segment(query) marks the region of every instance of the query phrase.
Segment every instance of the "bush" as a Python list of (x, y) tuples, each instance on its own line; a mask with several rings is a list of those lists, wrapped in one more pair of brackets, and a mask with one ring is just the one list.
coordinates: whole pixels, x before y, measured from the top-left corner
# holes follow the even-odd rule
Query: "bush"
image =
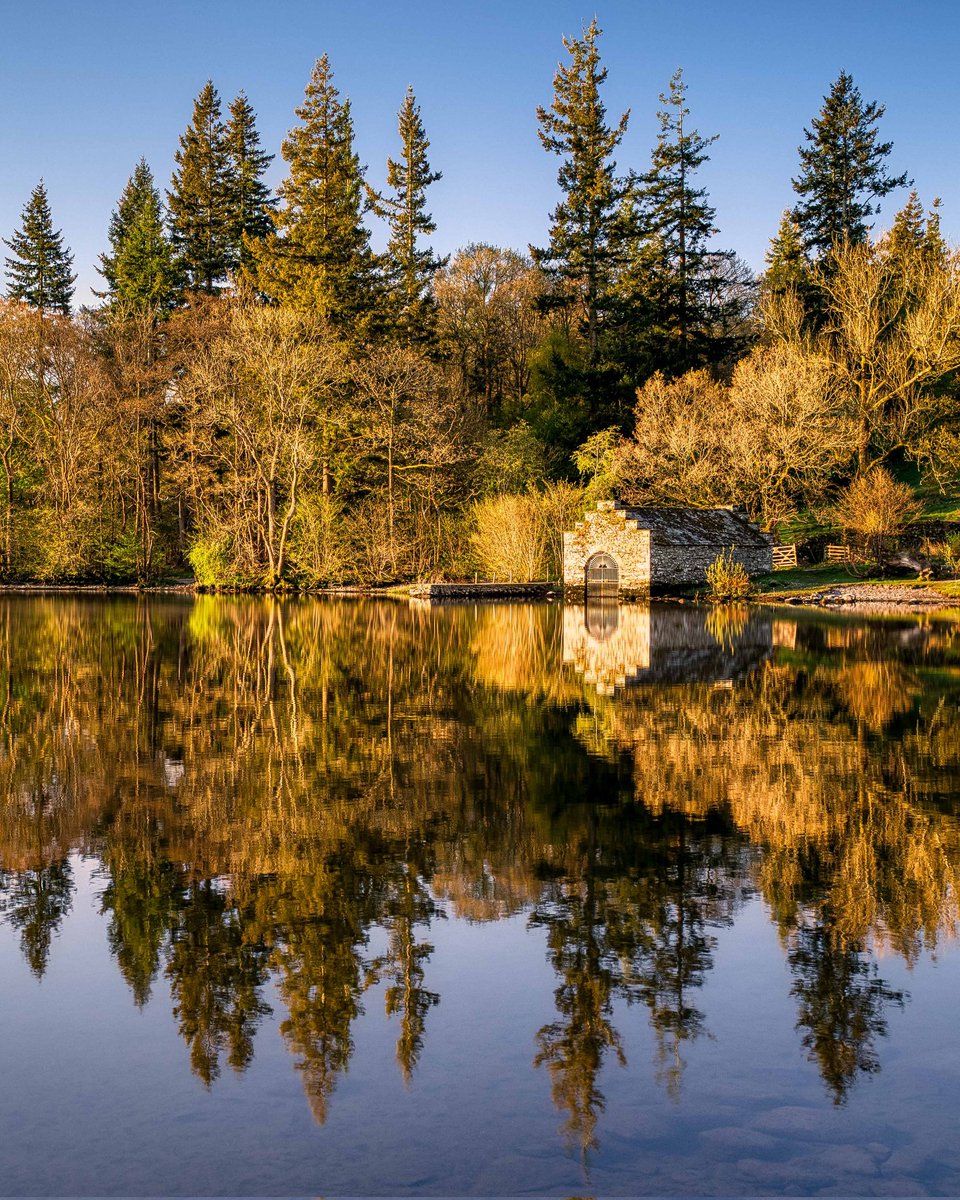
[(922, 545), (922, 553), (933, 560), (933, 565), (950, 577), (956, 577), (960, 572), (960, 535), (955, 535), (942, 540), (936, 540), (926, 539)]
[(473, 507), (474, 529), (472, 547), (478, 570), (485, 578), (498, 581), (523, 582), (545, 579), (547, 570), (548, 546), (546, 527), (539, 498), (535, 492), (519, 495), (505, 495), (480, 501)]
[(290, 558), (293, 574), (302, 585), (312, 587), (345, 581), (352, 564), (352, 555), (348, 546), (345, 515), (337, 496), (315, 492), (305, 492), (298, 507), (291, 532)]
[(834, 511), (835, 518), (843, 530), (870, 539), (896, 536), (919, 513), (919, 506), (911, 488), (905, 484), (897, 483), (889, 471), (880, 467), (854, 479), (841, 497)]
[(224, 539), (211, 534), (199, 535), (186, 556), (199, 586), (220, 586), (236, 582), (230, 554)]
[(473, 506), (471, 547), (474, 566), (481, 575), (490, 580), (518, 582), (559, 579), (562, 573), (563, 531), (571, 528), (583, 513), (585, 495), (583, 490), (567, 483), (559, 482), (546, 485), (542, 491), (531, 490), (519, 495), (504, 495), (479, 501)]
[(708, 597), (715, 602), (724, 602), (742, 600), (752, 595), (755, 590), (752, 580), (743, 564), (734, 558), (734, 547), (730, 546), (729, 550), (722, 551), (710, 566), (706, 567), (706, 577), (709, 588)]

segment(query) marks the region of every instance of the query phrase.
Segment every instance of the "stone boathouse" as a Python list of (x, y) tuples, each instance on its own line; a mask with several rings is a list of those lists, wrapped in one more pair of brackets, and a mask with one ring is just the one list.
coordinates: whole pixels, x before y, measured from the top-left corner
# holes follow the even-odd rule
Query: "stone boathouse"
[(731, 551), (751, 575), (772, 571), (772, 536), (764, 533), (740, 509), (634, 508), (615, 501), (600, 501), (573, 530), (564, 533), (563, 577), (565, 590), (572, 593), (597, 592), (610, 595), (639, 596), (676, 587), (705, 585), (705, 569), (724, 551)]

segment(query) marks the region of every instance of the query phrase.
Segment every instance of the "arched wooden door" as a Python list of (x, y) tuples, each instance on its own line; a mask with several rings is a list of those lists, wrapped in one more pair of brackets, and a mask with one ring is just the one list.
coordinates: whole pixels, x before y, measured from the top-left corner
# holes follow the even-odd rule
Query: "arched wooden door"
[(613, 557), (605, 552), (601, 552), (592, 556), (586, 564), (585, 581), (585, 586), (588, 596), (595, 595), (617, 596), (619, 588), (619, 568)]

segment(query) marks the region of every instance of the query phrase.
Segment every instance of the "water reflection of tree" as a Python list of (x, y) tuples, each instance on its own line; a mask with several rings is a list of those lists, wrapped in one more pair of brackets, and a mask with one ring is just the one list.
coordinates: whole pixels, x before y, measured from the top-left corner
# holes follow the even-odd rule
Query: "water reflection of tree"
[(554, 1101), (567, 1114), (564, 1135), (584, 1156), (597, 1143), (596, 1124), (605, 1102), (598, 1078), (608, 1056), (625, 1065), (622, 1039), (613, 1022), (615, 999), (646, 1005), (656, 1042), (658, 1078), (671, 1095), (678, 1098), (684, 1066), (681, 1046), (705, 1033), (704, 1017), (694, 999), (711, 966), (715, 939), (711, 929), (729, 922), (742, 894), (740, 855), (735, 837), (715, 813), (697, 823), (671, 813), (652, 821), (643, 809), (613, 810), (593, 804), (570, 819), (562, 859), (554, 866), (560, 873), (531, 917), (531, 925), (547, 929), (548, 956), (561, 982), (554, 993), (558, 1019), (539, 1030), (536, 1063), (549, 1069)]
[(249, 925), (216, 880), (195, 881), (185, 894), (172, 927), (166, 973), (170, 983), (179, 1030), (189, 1048), (191, 1067), (207, 1087), (218, 1077), (223, 1054), (234, 1071), (243, 1071), (253, 1058), (253, 1039), (259, 1020), (271, 1010), (259, 993), (267, 977), (265, 945), (249, 939)]
[(0, 886), (3, 892), (0, 908), (13, 928), (19, 932), (21, 948), (32, 973), (41, 979), (46, 971), (52, 940), (71, 907), (73, 888), (72, 874), (69, 862), (64, 857), (31, 869), (5, 873), (0, 878)]
[(884, 1011), (889, 1004), (903, 1007), (905, 993), (890, 988), (879, 975), (876, 965), (859, 946), (846, 944), (828, 924), (799, 924), (789, 939), (788, 958), (794, 981), (792, 993), (798, 1002), (798, 1027), (802, 1032), (802, 1044), (816, 1063), (836, 1105), (842, 1104), (859, 1075), (879, 1072), (880, 1064), (875, 1042), (888, 1031)]
[(441, 912), (411, 863), (404, 862), (398, 879), (387, 901), (381, 922), (388, 930), (389, 940), (387, 952), (373, 961), (370, 971), (371, 980), (385, 978), (388, 982), (385, 992), (385, 1009), (388, 1017), (399, 1016), (400, 1028), (396, 1049), (396, 1059), (405, 1082), (409, 1085), (423, 1049), (426, 1019), (430, 1009), (440, 1003), (439, 994), (424, 987), (425, 977), (424, 965), (435, 948), (427, 941), (417, 941), (418, 927), (427, 927)]
[(162, 952), (171, 930), (177, 924), (179, 908), (183, 905), (183, 886), (179, 872), (166, 860), (148, 856), (145, 861), (113, 855), (109, 868), (109, 881), (102, 895), (102, 911), (110, 914), (107, 937), (110, 949), (138, 1007), (143, 1007), (149, 999), (154, 981), (160, 968)]
[[(429, 986), (430, 931), (442, 899), (455, 913), (480, 921), (527, 909), (545, 934), (556, 977), (556, 1019), (541, 1029), (536, 1050), (574, 1143), (584, 1149), (597, 1137), (602, 1068), (622, 1054), (620, 1003), (645, 1006), (657, 1039), (659, 1077), (673, 1091), (680, 1086), (684, 1046), (705, 1031), (697, 996), (712, 962), (714, 929), (730, 919), (745, 887), (761, 890), (777, 923), (794, 976), (801, 1035), (835, 1097), (877, 1066), (885, 1016), (902, 998), (878, 978), (869, 947), (880, 944), (911, 962), (952, 933), (960, 885), (960, 842), (952, 780), (960, 774), (960, 711), (954, 679), (940, 668), (958, 661), (958, 648), (941, 629), (800, 625), (787, 650), (735, 687), (717, 689), (694, 680), (602, 701), (560, 667), (559, 618), (550, 608), (430, 611), (393, 606), (203, 599), (198, 604), (9, 600), (0, 606), (0, 844), (6, 918), (17, 924), (30, 967), (41, 970), (70, 895), (68, 850), (97, 854), (103, 867), (111, 949), (138, 1005), (146, 1002), (162, 967), (197, 1074), (209, 1083), (225, 1061), (242, 1070), (264, 1013), (263, 986), (273, 976), (286, 1009), (281, 1028), (320, 1120), (353, 1051), (353, 1030), (368, 988), (382, 984), (387, 1014), (398, 1023), (397, 1063), (408, 1081), (417, 1069), (437, 995)], [(742, 635), (727, 626), (703, 632), (725, 643)], [(386, 950), (372, 954), (371, 937), (385, 938)]]

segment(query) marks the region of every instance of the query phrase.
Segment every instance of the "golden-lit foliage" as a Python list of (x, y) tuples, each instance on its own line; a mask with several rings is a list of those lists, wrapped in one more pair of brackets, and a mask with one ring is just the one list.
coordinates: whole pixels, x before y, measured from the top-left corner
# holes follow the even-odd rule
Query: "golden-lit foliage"
[(798, 1004), (800, 1036), (839, 1103), (861, 1073), (875, 1070), (885, 1008), (903, 1001), (877, 974), (878, 949), (912, 962), (955, 934), (960, 883), (960, 825), (944, 792), (960, 766), (956, 696), (959, 641), (952, 625), (772, 622), (757, 610), (622, 609), (633, 660), (625, 672), (622, 639), (593, 640), (594, 675), (612, 654), (611, 677), (634, 681), (603, 696), (565, 653), (585, 614), (548, 606), (464, 607), (204, 598), (185, 600), (6, 599), (0, 611), (0, 870), (4, 918), (17, 928), (29, 967), (42, 975), (56, 930), (71, 902), (70, 851), (79, 850), (102, 861), (109, 945), (138, 1005), (165, 981), (194, 1072), (210, 1086), (224, 1064), (241, 1071), (251, 1060), (271, 978), (284, 1008), (279, 1027), (320, 1121), (353, 1051), (353, 1025), (376, 988), (397, 1031), (396, 1064), (407, 1080), (429, 1048), (430, 1011), (443, 1000), (430, 985), (431, 925), (445, 913), (480, 922), (526, 911), (532, 928), (542, 928), (556, 978), (556, 1018), (538, 1031), (536, 1061), (546, 1068), (572, 1144), (584, 1151), (597, 1138), (600, 1066), (624, 1053), (613, 1010), (620, 999), (642, 1004), (655, 1032), (657, 1078), (673, 1093), (682, 1086), (684, 1045), (706, 1031), (697, 997), (713, 962), (715, 934), (753, 891), (761, 892), (780, 930)]
[(613, 474), (624, 496), (638, 502), (701, 506), (741, 502), (768, 526), (803, 505), (819, 500), (838, 469), (849, 459), (853, 428), (844, 415), (823, 357), (790, 344), (759, 347), (737, 364), (729, 385), (716, 381), (705, 371), (692, 371), (670, 382), (657, 373), (637, 393), (635, 433), (619, 447)]
[(471, 539), (472, 556), (481, 578), (498, 581), (527, 581), (559, 579), (562, 573), (562, 534), (582, 515), (585, 499), (583, 490), (561, 482), (547, 485), (541, 490), (531, 489), (520, 495), (496, 495), (480, 500), (474, 505), (471, 516), (473, 531)]

